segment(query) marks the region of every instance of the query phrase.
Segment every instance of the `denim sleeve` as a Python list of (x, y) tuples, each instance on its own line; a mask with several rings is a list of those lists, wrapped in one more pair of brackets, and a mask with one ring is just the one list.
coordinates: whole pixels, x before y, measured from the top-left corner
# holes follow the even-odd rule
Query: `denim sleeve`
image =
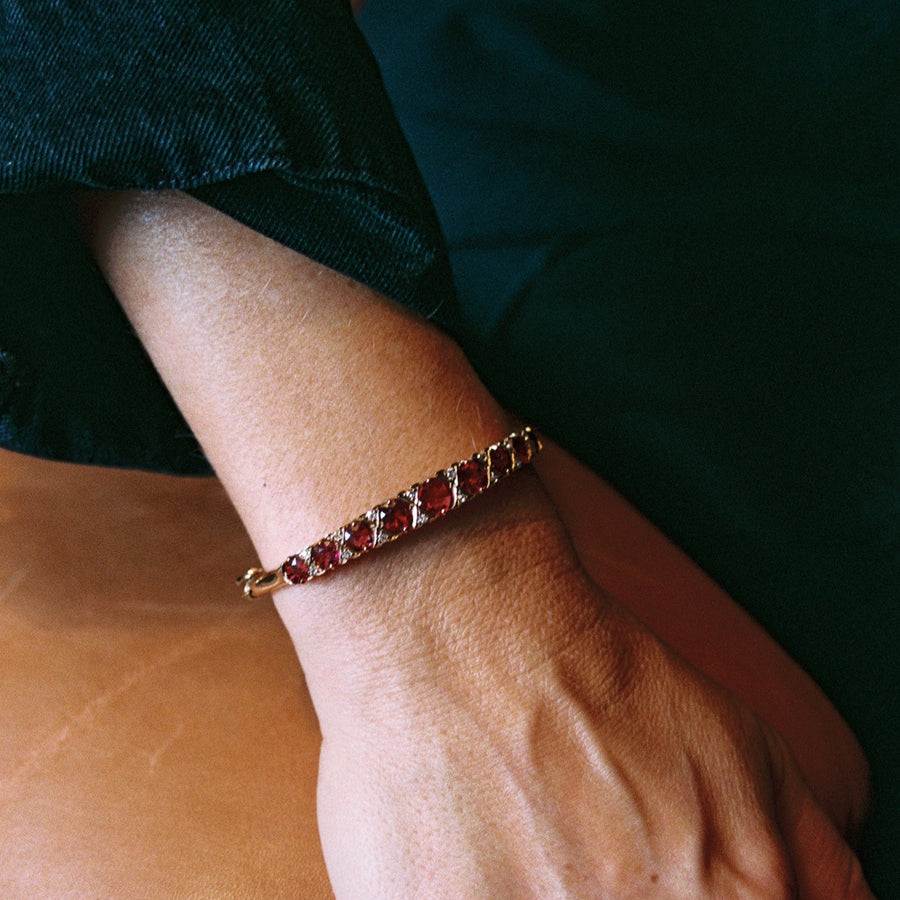
[(344, 0), (256, 0), (253, 4), (196, 0), (104, 0), (75, 4), (49, 0), (13, 0), (0, 4), (0, 272), (0, 446), (53, 458), (181, 472), (205, 472), (207, 463), (68, 223), (60, 199), (71, 189), (182, 189), (280, 242), (446, 324), (455, 315), (452, 282), (443, 241), (430, 200), (383, 89), (379, 72)]

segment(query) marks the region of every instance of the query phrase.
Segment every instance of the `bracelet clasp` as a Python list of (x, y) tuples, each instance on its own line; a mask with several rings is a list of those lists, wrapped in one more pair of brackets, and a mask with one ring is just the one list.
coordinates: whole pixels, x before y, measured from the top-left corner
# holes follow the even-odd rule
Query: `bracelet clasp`
[(237, 579), (237, 583), (243, 586), (243, 595), (249, 599), (256, 599), (284, 585), (280, 570), (276, 570), (268, 572), (258, 567), (253, 567)]

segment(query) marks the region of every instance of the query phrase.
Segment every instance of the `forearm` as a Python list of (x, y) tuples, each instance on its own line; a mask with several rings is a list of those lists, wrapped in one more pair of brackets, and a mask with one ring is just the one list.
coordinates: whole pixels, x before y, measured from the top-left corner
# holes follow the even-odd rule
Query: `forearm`
[[(283, 555), (302, 534), (325, 529), (359, 503), (389, 493), (426, 470), (493, 440), (508, 426), (502, 413), (472, 376), (452, 341), (399, 307), (181, 194), (136, 194), (98, 200), (92, 236), (98, 260), (164, 379), (187, 417), (263, 551)], [(290, 528), (292, 541), (282, 548), (274, 532)]]
[[(235, 503), (267, 567), (277, 566), (284, 558), (401, 489), (495, 441), (510, 430), (510, 423), (449, 338), (399, 307), (179, 194), (119, 196), (96, 205), (91, 238), (99, 263)], [(331, 692), (361, 656), (420, 652), (440, 629), (442, 641), (467, 641), (472, 656), (503, 651), (492, 644), (498, 634), (524, 629), (541, 635), (517, 650), (527, 656), (529, 645), (541, 657), (595, 618), (597, 610), (566, 605), (566, 579), (580, 579), (574, 557), (552, 506), (531, 474), (521, 473), (439, 524), (354, 563), (329, 578), (282, 592), (279, 605), (315, 689), (317, 671), (327, 672)], [(530, 609), (525, 594), (508, 599), (520, 577), (556, 585), (541, 598), (548, 608)], [(524, 657), (518, 663), (527, 669), (541, 661)]]

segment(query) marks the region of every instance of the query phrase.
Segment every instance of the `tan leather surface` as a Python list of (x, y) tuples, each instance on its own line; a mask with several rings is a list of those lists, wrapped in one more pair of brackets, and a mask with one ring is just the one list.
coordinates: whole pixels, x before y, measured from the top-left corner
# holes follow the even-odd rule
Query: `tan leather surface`
[(0, 898), (323, 898), (330, 896), (315, 825), (315, 785), (319, 734), (299, 665), (271, 603), (248, 604), (239, 600), (232, 578), (255, 558), (250, 543), (217, 482), (68, 466), (0, 454)]
[[(233, 580), (256, 556), (219, 483), (36, 461), (0, 451), (0, 900), (75, 898), (303, 898), (331, 898), (315, 826), (315, 784), (320, 733), (292, 646), (269, 601), (242, 602)], [(733, 690), (784, 732), (813, 788), (837, 811), (854, 804), (846, 795), (864, 794), (861, 757), (848, 729), (816, 686), (726, 595), (632, 507), (574, 460), (548, 447), (544, 477), (589, 572), (682, 653)]]

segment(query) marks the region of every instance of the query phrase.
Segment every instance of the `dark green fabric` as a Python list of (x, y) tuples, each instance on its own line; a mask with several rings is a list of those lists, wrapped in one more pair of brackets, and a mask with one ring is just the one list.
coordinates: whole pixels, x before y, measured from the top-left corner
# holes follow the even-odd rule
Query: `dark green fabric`
[(900, 797), (898, 636), (900, 632), (898, 524), (897, 299), (883, 289), (885, 273), (897, 271), (898, 254), (836, 245), (832, 238), (738, 230), (683, 229), (680, 233), (611, 235), (589, 241), (554, 261), (520, 294), (479, 363), (493, 389), (529, 421), (536, 421), (609, 479), (739, 600), (820, 683), (857, 732), (874, 766), (876, 803), (866, 863), (887, 897), (892, 895)]
[(900, 846), (900, 354), (900, 8), (894, 2), (636, 2), (373, 0), (361, 20), (448, 237), (465, 323), (459, 335), (491, 390), (603, 474), (708, 571), (816, 677), (859, 734), (874, 768), (876, 805), (861, 855), (879, 897), (900, 896), (895, 847)]

